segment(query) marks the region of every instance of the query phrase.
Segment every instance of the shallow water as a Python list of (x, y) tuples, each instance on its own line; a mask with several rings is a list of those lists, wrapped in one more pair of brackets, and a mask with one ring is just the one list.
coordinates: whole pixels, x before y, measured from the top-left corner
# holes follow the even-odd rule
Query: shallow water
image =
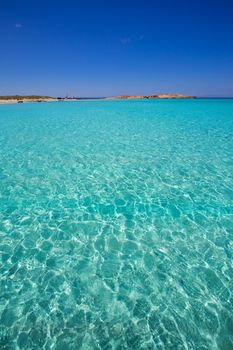
[(233, 100), (204, 100), (125, 101), (93, 101), (29, 104), (0, 106), (0, 251), (1, 255), (0, 276), (0, 348), (5, 349), (178, 349), (214, 349), (233, 350), (233, 344), (233, 104)]

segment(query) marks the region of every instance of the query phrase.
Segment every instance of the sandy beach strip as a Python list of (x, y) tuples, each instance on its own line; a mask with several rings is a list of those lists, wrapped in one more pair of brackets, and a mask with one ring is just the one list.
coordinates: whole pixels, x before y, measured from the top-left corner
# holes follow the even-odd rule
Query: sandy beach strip
[(0, 100), (0, 104), (11, 104), (18, 103), (18, 101), (16, 100)]

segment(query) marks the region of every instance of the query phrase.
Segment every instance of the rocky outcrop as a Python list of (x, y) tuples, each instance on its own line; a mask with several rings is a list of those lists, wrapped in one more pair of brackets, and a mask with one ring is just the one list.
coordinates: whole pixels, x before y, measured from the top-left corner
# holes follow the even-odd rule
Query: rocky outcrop
[(159, 94), (157, 95), (126, 95), (116, 96), (109, 99), (113, 99), (148, 99), (180, 99), (195, 98), (195, 96), (188, 96), (180, 94)]
[(160, 94), (159, 93), (158, 98), (164, 98), (177, 99), (181, 98), (181, 99), (185, 98), (183, 99), (190, 98), (197, 98), (194, 96), (188, 96), (180, 94)]

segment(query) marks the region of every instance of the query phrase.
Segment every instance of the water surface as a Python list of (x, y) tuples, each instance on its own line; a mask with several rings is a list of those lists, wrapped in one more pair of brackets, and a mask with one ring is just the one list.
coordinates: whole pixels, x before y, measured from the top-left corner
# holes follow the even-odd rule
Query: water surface
[(204, 100), (89, 101), (11, 105), (0, 106), (0, 340), (0, 349), (107, 349), (164, 349), (233, 350), (233, 344), (233, 142), (233, 100)]

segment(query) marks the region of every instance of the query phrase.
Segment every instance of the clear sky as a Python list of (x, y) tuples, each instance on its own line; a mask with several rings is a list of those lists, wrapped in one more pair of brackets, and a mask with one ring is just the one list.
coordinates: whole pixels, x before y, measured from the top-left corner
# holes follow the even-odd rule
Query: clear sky
[(0, 12), (0, 95), (11, 94), (45, 94), (55, 96), (73, 95), (82, 96), (107, 96), (123, 94), (181, 93), (202, 96), (233, 96), (233, 0), (149, 0), (133, 1), (129, 0), (105, 1), (69, 0), (65, 1), (53, 0), (9, 0), (1, 1)]

